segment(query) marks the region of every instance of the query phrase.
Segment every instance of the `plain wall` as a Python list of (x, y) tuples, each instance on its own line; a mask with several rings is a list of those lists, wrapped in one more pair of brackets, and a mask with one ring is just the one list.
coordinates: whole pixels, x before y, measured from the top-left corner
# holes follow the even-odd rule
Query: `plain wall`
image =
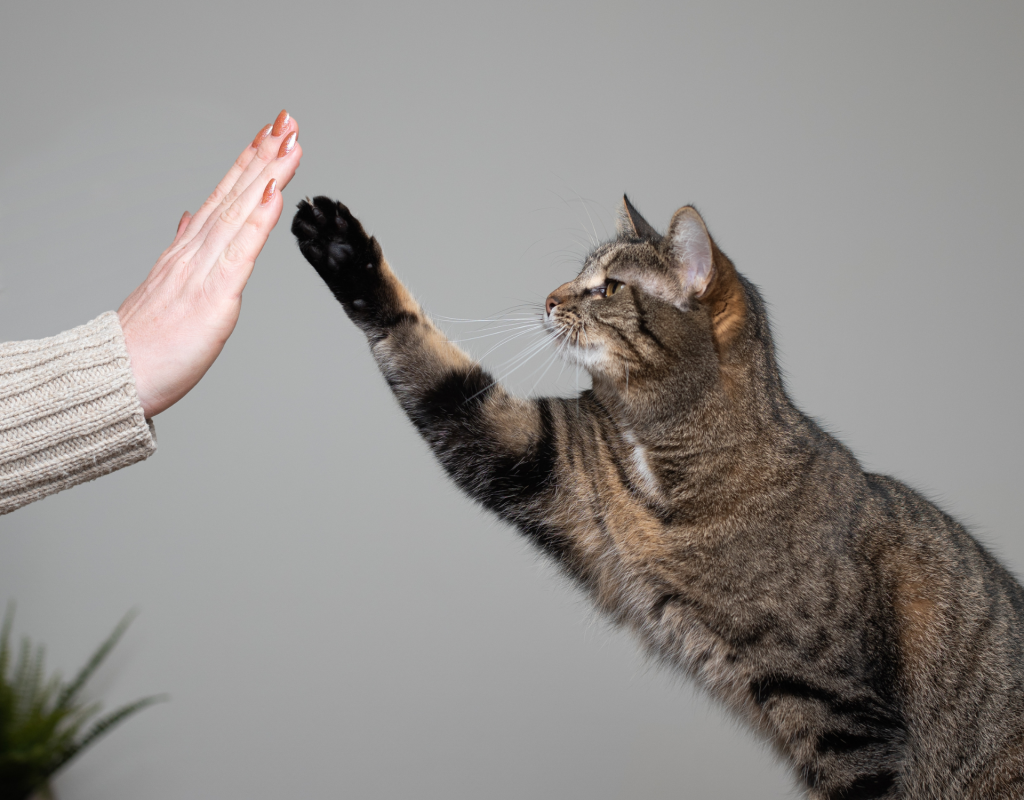
[[(940, 501), (1019, 573), (1024, 569), (1021, 321), (1024, 184), (1024, 4), (1009, 2), (726, 3), (185, 3), (12, 3), (0, 12), (0, 85), (6, 142), (0, 150), (0, 340), (47, 337), (117, 307), (170, 241), (182, 210), (196, 208), (255, 132), (284, 106), (300, 121), (304, 164), (285, 194), (286, 214), (258, 261), (235, 334), (200, 386), (156, 421), (160, 449), (151, 460), (0, 518), (0, 602), (17, 599), (17, 629), (48, 645), (48, 665), (71, 673), (129, 607), (142, 612), (92, 689), (108, 706), (160, 691), (173, 698), (117, 729), (57, 780), (61, 800), (208, 798), (792, 798), (792, 781), (761, 744), (679, 678), (650, 665), (512, 531), (472, 505), (448, 483), (391, 398), (360, 335), (300, 255), (288, 230), (295, 201), (321, 192), (342, 198), (381, 240), (392, 265), (432, 313), (461, 318), (490, 318), (523, 301), (538, 306), (549, 291), (572, 276), (594, 237), (607, 238), (623, 191), (662, 230), (677, 206), (696, 202), (718, 242), (767, 298), (792, 397), (852, 447), (869, 469), (896, 475)], [(575, 392), (577, 373), (554, 365), (536, 391)], [(546, 354), (508, 377), (516, 391), (533, 389)], [(450, 323), (477, 357), (497, 338), (470, 340), (472, 323)], [(515, 342), (484, 359), (496, 370), (516, 352)]]

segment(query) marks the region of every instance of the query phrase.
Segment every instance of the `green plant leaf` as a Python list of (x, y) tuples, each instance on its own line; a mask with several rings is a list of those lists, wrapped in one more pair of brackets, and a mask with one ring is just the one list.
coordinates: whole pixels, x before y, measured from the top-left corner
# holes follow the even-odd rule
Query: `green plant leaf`
[(84, 702), (80, 696), (83, 687), (123, 635), (136, 613), (131, 612), (124, 617), (71, 682), (65, 684), (57, 674), (47, 677), (44, 666), (45, 651), (42, 646), (34, 646), (26, 636), (20, 641), (15, 658), (11, 645), (14, 604), (9, 602), (0, 631), (0, 800), (24, 800), (47, 781), (52, 774), (120, 722), (144, 708), (166, 698), (162, 696), (146, 697), (95, 720), (101, 709), (100, 704)]
[(64, 753), (57, 763), (52, 768), (50, 775), (58, 770), (80, 752), (109, 731), (112, 727), (141, 710), (151, 705), (169, 700), (168, 695), (154, 695), (130, 703), (112, 712), (98, 720), (85, 736)]
[(93, 655), (72, 681), (67, 685), (57, 701), (57, 707), (63, 707), (74, 699), (77, 694), (118, 642), (137, 615), (137, 611), (133, 609), (126, 614), (103, 643), (98, 648)]

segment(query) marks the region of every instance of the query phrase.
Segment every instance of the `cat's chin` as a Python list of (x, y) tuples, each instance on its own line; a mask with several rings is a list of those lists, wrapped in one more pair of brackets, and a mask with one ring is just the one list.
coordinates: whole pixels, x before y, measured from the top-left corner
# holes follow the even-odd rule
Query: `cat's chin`
[(590, 344), (592, 345), (570, 345), (560, 351), (564, 359), (584, 368), (593, 375), (605, 373), (609, 367), (606, 349), (600, 345)]
[(607, 350), (603, 343), (584, 340), (580, 341), (581, 336), (548, 317), (544, 322), (544, 327), (553, 336), (556, 348), (563, 359), (573, 364), (584, 367), (587, 371), (592, 373), (604, 371), (608, 366), (608, 359)]

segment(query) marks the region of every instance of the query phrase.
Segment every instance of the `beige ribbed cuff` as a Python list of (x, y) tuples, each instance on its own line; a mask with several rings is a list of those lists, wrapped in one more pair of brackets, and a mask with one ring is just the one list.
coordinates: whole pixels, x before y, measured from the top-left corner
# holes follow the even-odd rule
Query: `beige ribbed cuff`
[(118, 314), (108, 311), (89, 323), (47, 339), (0, 343), (0, 516), (33, 501), (147, 458), (156, 450), (155, 431), (146, 419), (137, 394)]

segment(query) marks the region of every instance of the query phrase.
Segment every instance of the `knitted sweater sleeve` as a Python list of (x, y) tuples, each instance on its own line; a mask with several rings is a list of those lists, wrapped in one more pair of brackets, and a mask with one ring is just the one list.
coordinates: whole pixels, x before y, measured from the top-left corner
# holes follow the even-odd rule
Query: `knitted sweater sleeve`
[(118, 314), (108, 311), (87, 324), (42, 340), (0, 343), (0, 516), (33, 501), (147, 458), (156, 450), (155, 430), (146, 419), (137, 394)]

